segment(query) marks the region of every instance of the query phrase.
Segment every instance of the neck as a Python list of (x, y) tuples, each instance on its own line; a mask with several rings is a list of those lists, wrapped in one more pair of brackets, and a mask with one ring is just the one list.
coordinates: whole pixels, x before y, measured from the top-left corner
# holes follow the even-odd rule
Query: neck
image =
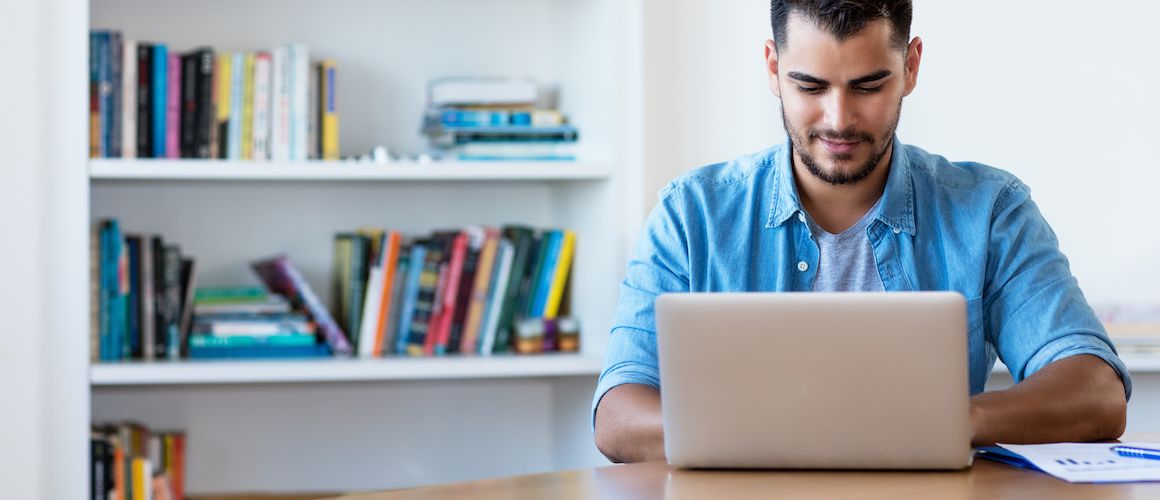
[(803, 207), (823, 229), (831, 233), (839, 233), (851, 227), (867, 213), (883, 195), (889, 172), (893, 149), (892, 143), (874, 170), (868, 177), (854, 184), (840, 185), (829, 184), (815, 177), (804, 167), (795, 148), (792, 157), (794, 178)]

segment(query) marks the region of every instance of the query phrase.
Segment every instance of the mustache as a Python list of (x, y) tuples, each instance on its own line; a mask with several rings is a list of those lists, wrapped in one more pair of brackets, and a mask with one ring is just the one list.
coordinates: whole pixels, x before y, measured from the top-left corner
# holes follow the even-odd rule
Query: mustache
[(848, 130), (840, 132), (833, 130), (808, 129), (808, 136), (811, 138), (820, 138), (825, 140), (841, 142), (873, 142), (873, 137), (870, 133), (852, 130)]

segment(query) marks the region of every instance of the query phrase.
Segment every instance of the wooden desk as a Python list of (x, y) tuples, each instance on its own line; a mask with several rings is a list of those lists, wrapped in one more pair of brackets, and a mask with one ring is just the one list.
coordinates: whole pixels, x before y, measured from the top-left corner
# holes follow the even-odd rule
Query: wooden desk
[(1104, 484), (1071, 484), (1043, 473), (1019, 469), (984, 460), (976, 460), (972, 468), (955, 472), (695, 471), (674, 469), (661, 462), (613, 466), (479, 481), (388, 492), (342, 496), (341, 500), (437, 499), (458, 498), (485, 499), (639, 499), (662, 498), (670, 499), (765, 498), (822, 499), (841, 498), (876, 499), (882, 498), (1001, 499), (1049, 498), (1055, 500), (1078, 499), (1160, 499), (1160, 483)]

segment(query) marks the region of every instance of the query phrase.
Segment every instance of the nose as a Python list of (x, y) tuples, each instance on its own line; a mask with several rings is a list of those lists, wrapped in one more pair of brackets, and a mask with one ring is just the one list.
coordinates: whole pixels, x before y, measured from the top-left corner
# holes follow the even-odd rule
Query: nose
[(857, 123), (857, 117), (851, 101), (846, 92), (838, 91), (834, 91), (829, 93), (824, 102), (824, 124), (831, 130), (841, 132), (852, 129)]

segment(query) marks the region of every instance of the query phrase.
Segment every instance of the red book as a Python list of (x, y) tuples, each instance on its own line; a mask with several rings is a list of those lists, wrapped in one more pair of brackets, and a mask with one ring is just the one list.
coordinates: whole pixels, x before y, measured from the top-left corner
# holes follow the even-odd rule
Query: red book
[(449, 343), (451, 322), (456, 312), (458, 295), (468, 243), (468, 237), (466, 233), (460, 232), (454, 236), (450, 253), (450, 259), (447, 268), (447, 277), (445, 285), (441, 290), (441, 295), (439, 299), (442, 303), (442, 308), (437, 318), (435, 333), (436, 342), (434, 348), (435, 354), (445, 354)]

